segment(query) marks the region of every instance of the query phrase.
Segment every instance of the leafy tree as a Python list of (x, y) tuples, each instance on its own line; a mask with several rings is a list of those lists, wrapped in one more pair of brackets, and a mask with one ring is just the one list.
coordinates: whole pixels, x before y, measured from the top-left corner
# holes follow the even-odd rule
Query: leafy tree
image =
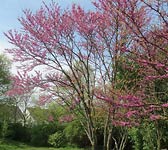
[(10, 67), (10, 63), (8, 59), (3, 55), (0, 55), (0, 102), (2, 102), (5, 98), (5, 97), (4, 93), (8, 90), (10, 83), (10, 70), (9, 72)]
[(39, 124), (46, 123), (50, 121), (48, 120), (50, 115), (51, 115), (49, 111), (51, 110), (43, 108), (42, 108), (38, 106), (34, 106), (36, 107), (29, 107), (28, 110), (29, 111), (31, 116), (33, 117), (34, 121), (34, 123)]

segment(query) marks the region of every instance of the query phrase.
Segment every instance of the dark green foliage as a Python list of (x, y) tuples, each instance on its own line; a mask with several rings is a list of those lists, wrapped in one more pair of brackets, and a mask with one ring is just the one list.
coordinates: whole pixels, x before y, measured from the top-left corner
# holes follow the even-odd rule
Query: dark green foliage
[(139, 72), (140, 66), (138, 65), (134, 62), (130, 61), (125, 57), (121, 57), (118, 61), (117, 72), (117, 77), (116, 75), (117, 81), (117, 88), (120, 89), (132, 90), (138, 88), (138, 84), (137, 86), (138, 81), (141, 79), (141, 75), (140, 77)]
[(7, 135), (8, 129), (8, 124), (6, 120), (3, 120), (3, 122), (1, 122), (0, 129), (0, 137), (3, 139), (5, 139)]
[(168, 148), (168, 121), (163, 120), (159, 120), (155, 126), (156, 126), (156, 129), (158, 133), (161, 138), (161, 142), (160, 140), (161, 145), (161, 149), (163, 149)]
[(158, 101), (163, 102), (161, 103), (166, 103), (168, 99), (168, 79), (163, 79), (165, 80), (157, 80), (154, 82), (155, 86), (155, 95)]
[(116, 149), (116, 146), (118, 146), (118, 149), (122, 149), (124, 146), (124, 148), (126, 147), (130, 150), (130, 146), (129, 143), (130, 145), (130, 140), (128, 138), (128, 131), (126, 127), (125, 128), (123, 127), (113, 127), (112, 132), (112, 140), (111, 147), (112, 149)]
[[(132, 128), (129, 130), (130, 138), (132, 139), (133, 145), (133, 149), (136, 150), (156, 150), (158, 149), (158, 145), (160, 144), (162, 149), (167, 148), (168, 146), (167, 142), (168, 140), (168, 133), (167, 128), (168, 130), (168, 124), (163, 121), (156, 121), (158, 122), (148, 123), (143, 123), (140, 127)], [(158, 143), (159, 142), (161, 143)]]
[(50, 135), (54, 134), (57, 130), (57, 126), (55, 124), (51, 123), (49, 124), (42, 124), (34, 125), (31, 129), (31, 144), (35, 146), (46, 146), (50, 145), (48, 143), (48, 139)]
[(13, 140), (17, 141), (26, 142), (26, 143), (30, 142), (30, 128), (22, 125), (21, 123), (11, 123), (13, 124), (9, 124), (8, 133), (8, 134), (7, 138)]

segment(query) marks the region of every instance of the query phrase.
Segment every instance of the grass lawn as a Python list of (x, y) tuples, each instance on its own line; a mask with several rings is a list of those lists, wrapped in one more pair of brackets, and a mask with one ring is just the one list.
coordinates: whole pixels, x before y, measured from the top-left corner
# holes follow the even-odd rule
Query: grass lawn
[(69, 147), (65, 148), (53, 148), (49, 147), (51, 148), (47, 147), (35, 147), (29, 146), (25, 144), (17, 142), (9, 141), (1, 141), (0, 139), (0, 150), (83, 150), (85, 149), (75, 148), (67, 148)]

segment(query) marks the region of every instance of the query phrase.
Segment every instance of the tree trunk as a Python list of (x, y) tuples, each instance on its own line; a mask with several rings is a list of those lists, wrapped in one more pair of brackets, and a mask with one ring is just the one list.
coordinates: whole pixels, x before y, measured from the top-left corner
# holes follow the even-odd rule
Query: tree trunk
[(92, 147), (92, 150), (97, 150), (97, 138), (96, 135), (91, 143)]
[[(112, 132), (112, 128), (110, 127), (112, 126), (108, 127), (108, 129), (104, 130), (107, 132), (104, 132), (104, 144), (103, 142), (104, 146), (103, 144), (103, 150), (110, 150), (111, 148)], [(110, 128), (110, 129), (109, 130), (109, 128)]]
[[(91, 145), (91, 149), (93, 150), (97, 150), (97, 133), (92, 121), (91, 117), (88, 117), (87, 124), (85, 124), (81, 122), (81, 123), (85, 130), (85, 134), (86, 133)], [(89, 114), (88, 116), (90, 116)]]
[(127, 134), (125, 132), (121, 138), (121, 141), (119, 146), (119, 150), (124, 150), (126, 142), (127, 142)]
[(161, 134), (158, 126), (158, 122), (157, 125), (157, 150), (160, 150), (161, 148)]
[(106, 150), (107, 148), (107, 142), (108, 132), (107, 134), (108, 130), (108, 119), (107, 117), (106, 122), (104, 127), (104, 131), (103, 135), (104, 139), (103, 144), (103, 150)]
[(112, 128), (110, 128), (107, 140), (107, 147), (106, 145), (107, 149), (105, 150), (110, 150), (111, 148), (111, 144), (112, 132)]
[(108, 148), (110, 143), (110, 139), (111, 140), (109, 136), (111, 136), (112, 133), (109, 132), (112, 132), (111, 125), (112, 124), (109, 124), (110, 115), (110, 111), (109, 111), (107, 116), (104, 128), (104, 132), (103, 137), (104, 139), (103, 144), (103, 148), (104, 150), (108, 150), (110, 148)]

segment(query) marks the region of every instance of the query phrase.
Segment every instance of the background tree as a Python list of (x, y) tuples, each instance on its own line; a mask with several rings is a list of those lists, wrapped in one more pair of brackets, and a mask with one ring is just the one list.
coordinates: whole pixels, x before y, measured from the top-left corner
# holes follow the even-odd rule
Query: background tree
[[(11, 117), (13, 116), (9, 113), (6, 113), (12, 111), (10, 110), (10, 106), (6, 106), (5, 105), (7, 105), (8, 100), (6, 96), (5, 97), (5, 93), (8, 89), (10, 84), (10, 74), (9, 70), (10, 68), (10, 64), (9, 60), (5, 56), (1, 54), (0, 57), (0, 105), (1, 109), (0, 116), (0, 135), (3, 140), (6, 137), (8, 129), (8, 122), (10, 117)], [(8, 110), (5, 110), (5, 107), (6, 108), (8, 108)]]
[(3, 55), (0, 55), (0, 102), (3, 102), (4, 99), (5, 101), (5, 97), (4, 93), (8, 90), (10, 83), (10, 70), (9, 72), (10, 67), (10, 63), (8, 59)]
[[(9, 97), (13, 99), (14, 103), (15, 106), (20, 108), (22, 112), (23, 116), (23, 123), (25, 126), (28, 120), (29, 120), (30, 115), (27, 109), (30, 106), (32, 95), (35, 90), (35, 84), (37, 80), (37, 77), (32, 78), (32, 77), (24, 72), (20, 73), (19, 71), (17, 75), (10, 76), (12, 81), (11, 87), (6, 93)], [(38, 74), (37, 71), (36, 73)]]

